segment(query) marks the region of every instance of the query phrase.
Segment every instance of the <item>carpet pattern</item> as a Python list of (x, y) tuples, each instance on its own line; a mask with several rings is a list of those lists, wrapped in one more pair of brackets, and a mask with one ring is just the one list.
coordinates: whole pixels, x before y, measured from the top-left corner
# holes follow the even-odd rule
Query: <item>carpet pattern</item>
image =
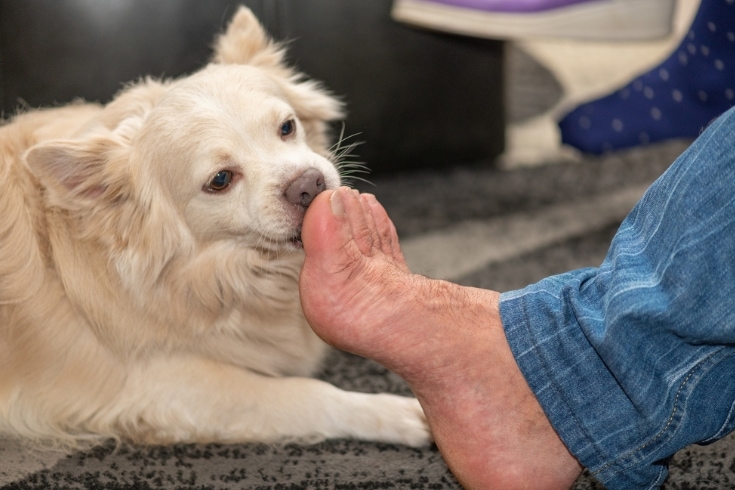
[[(218, 445), (179, 445), (168, 447), (119, 447), (109, 444), (68, 455), (50, 468), (35, 472), (22, 479), (2, 486), (3, 490), (36, 489), (40, 490), (65, 489), (110, 490), (135, 489), (189, 489), (193, 490), (236, 489), (271, 490), (306, 489), (415, 489), (448, 490), (461, 488), (446, 466), (435, 447), (416, 449), (396, 445), (338, 440), (306, 446), (292, 444), (281, 446), (256, 444)], [(735, 488), (735, 439), (730, 437), (709, 446), (693, 446), (678, 453), (671, 463), (671, 475), (663, 488), (674, 490), (701, 490)], [(408, 390), (401, 380), (374, 363), (348, 354), (334, 353), (329, 360), (329, 366), (322, 377), (347, 388), (404, 393)], [(598, 490), (604, 488), (588, 475), (583, 475), (574, 486), (575, 490)], [(605, 242), (605, 233), (600, 233), (593, 241)], [(574, 248), (586, 248), (582, 241), (578, 241)], [(543, 253), (553, 257), (557, 252), (549, 250)]]
[[(335, 440), (308, 446), (293, 444), (284, 445), (250, 444), (223, 445), (219, 444), (152, 447), (116, 446), (111, 443), (85, 451), (72, 453), (50, 468), (36, 472), (18, 481), (2, 486), (3, 490), (22, 489), (250, 489), (270, 490), (291, 489), (365, 489), (420, 488), (445, 489), (460, 488), (435, 447), (416, 449), (396, 445), (345, 440)], [(369, 392), (390, 392), (410, 396), (410, 390), (402, 380), (375, 363), (349, 354), (334, 352), (330, 356), (320, 377), (346, 389)]]

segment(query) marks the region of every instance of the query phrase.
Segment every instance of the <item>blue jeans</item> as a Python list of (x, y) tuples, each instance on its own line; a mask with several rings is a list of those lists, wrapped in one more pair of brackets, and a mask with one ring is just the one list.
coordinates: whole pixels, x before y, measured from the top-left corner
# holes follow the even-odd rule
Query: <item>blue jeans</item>
[(609, 489), (657, 488), (667, 476), (667, 460), (678, 450), (690, 444), (713, 442), (735, 429), (735, 108), (716, 120), (684, 154), (651, 187), (622, 224), (601, 267), (583, 269), (545, 279), (534, 285), (501, 295), (501, 317), (516, 361), (561, 439), (585, 467)]

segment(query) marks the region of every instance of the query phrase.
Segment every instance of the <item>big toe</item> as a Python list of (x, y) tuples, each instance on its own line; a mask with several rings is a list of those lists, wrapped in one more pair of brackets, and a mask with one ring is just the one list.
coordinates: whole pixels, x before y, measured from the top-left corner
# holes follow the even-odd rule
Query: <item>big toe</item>
[(344, 212), (342, 196), (343, 191), (348, 196), (351, 190), (341, 188), (332, 192), (327, 191), (319, 194), (307, 209), (302, 229), (302, 239), (305, 255), (305, 260), (300, 275), (299, 286), (302, 308), (307, 319), (314, 330), (322, 339), (335, 346), (338, 342), (333, 330), (342, 321), (344, 306), (341, 297), (345, 292), (346, 285), (345, 274), (354, 269), (359, 255), (355, 251), (350, 224)]
[(348, 227), (349, 225), (344, 215), (344, 211), (340, 209), (341, 204), (340, 189), (333, 191), (322, 192), (316, 197), (307, 210), (302, 227), (302, 238), (304, 250), (307, 258), (315, 258), (327, 256), (331, 256), (345, 246), (350, 239)]

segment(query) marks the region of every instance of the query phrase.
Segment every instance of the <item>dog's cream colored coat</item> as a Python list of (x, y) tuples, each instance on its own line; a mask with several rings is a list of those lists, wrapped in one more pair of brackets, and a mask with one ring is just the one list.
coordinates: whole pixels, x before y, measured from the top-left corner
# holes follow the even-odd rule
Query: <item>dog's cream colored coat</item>
[(339, 436), (421, 445), (431, 439), (419, 405), (411, 398), (350, 393), (309, 377), (324, 358), (326, 347), (311, 331), (301, 313), (297, 284), (303, 255), (296, 244), (305, 208), (286, 199), (287, 187), (308, 169), (318, 169), (321, 188), (337, 188), (340, 178), (327, 147), (326, 122), (341, 117), (341, 105), (319, 87), (282, 65), (282, 50), (269, 40), (250, 11), (242, 7), (215, 45), (213, 62), (192, 76), (173, 81), (144, 80), (127, 88), (105, 107), (83, 104), (20, 114), (0, 130), (0, 433), (66, 444), (109, 437), (152, 444), (197, 441), (312, 441)]

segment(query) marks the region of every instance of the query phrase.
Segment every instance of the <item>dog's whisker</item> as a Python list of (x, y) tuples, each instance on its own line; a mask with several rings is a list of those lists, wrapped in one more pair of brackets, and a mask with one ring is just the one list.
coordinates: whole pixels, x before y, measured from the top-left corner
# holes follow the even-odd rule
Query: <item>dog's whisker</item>
[(364, 164), (360, 162), (351, 161), (347, 163), (340, 163), (336, 165), (340, 177), (344, 180), (345, 184), (351, 187), (353, 186), (353, 181), (362, 181), (374, 186), (372, 182), (363, 177), (359, 177), (357, 174), (365, 175), (370, 174), (370, 169)]
[(370, 173), (370, 171), (366, 166), (366, 165), (358, 163), (354, 163), (352, 164), (340, 165), (339, 169), (346, 172), (347, 171), (359, 172), (364, 173)]
[(362, 133), (354, 133), (348, 136), (344, 136), (345, 129), (346, 125), (343, 121), (339, 136), (337, 140), (329, 149), (330, 152), (337, 152), (342, 148), (342, 144), (347, 140), (356, 137)]
[(346, 156), (349, 156), (352, 150), (353, 150), (365, 142), (353, 142), (345, 146), (341, 146), (334, 151), (333, 153), (340, 159)]
[(363, 142), (356, 142), (341, 148), (333, 153), (337, 161), (342, 161), (350, 157), (355, 157), (360, 156), (351, 152)]
[(339, 139), (330, 149), (333, 156), (333, 161), (344, 184), (354, 188), (354, 181), (362, 181), (371, 185), (375, 185), (364, 177), (359, 177), (354, 174), (370, 174), (370, 169), (364, 162), (355, 159), (360, 157), (352, 152), (364, 142), (360, 141), (346, 141), (355, 137), (361, 133), (357, 133), (346, 137), (344, 135), (344, 124)]
[[(354, 180), (363, 182), (372, 186), (376, 186), (373, 182), (367, 179), (361, 177), (353, 176), (348, 176), (347, 178), (351, 180)], [(351, 187), (353, 186), (351, 182), (346, 182), (347, 187)]]
[(353, 160), (349, 161), (339, 161), (335, 162), (335, 166), (338, 170), (355, 168), (359, 168), (368, 169), (368, 167), (365, 163)]
[(355, 181), (363, 182), (372, 186), (376, 186), (373, 182), (365, 178), (357, 176), (351, 174), (349, 175), (341, 175), (343, 180), (342, 184), (353, 189), (355, 185)]
[(346, 154), (352, 151), (355, 147), (359, 146), (365, 142), (359, 141), (354, 141), (348, 142), (348, 140), (357, 137), (362, 133), (355, 133), (351, 135), (344, 137), (344, 125), (340, 134), (339, 139), (328, 150), (337, 157), (341, 157)]
[(348, 178), (352, 177), (357, 174), (369, 174), (370, 172), (366, 170), (358, 169), (346, 169), (348, 170), (343, 170), (339, 172), (340, 176), (343, 177), (348, 177)]

